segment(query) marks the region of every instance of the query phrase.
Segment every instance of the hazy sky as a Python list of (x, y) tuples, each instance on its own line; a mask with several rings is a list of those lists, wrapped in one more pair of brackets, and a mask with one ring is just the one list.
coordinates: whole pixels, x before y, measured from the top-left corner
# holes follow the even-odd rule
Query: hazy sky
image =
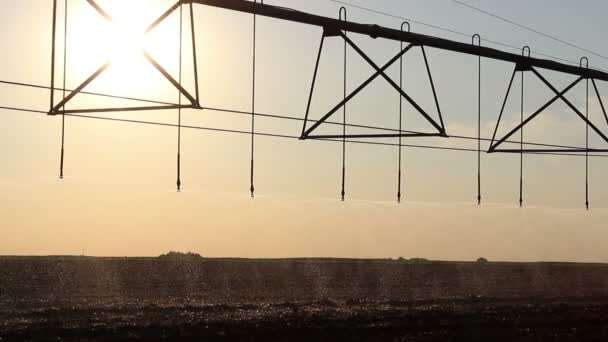
[[(525, 208), (518, 209), (519, 155), (482, 155), (483, 206), (476, 206), (476, 153), (404, 148), (404, 203), (396, 204), (397, 148), (390, 146), (347, 145), (347, 202), (340, 202), (341, 144), (256, 137), (256, 199), (249, 199), (249, 136), (188, 129), (182, 129), (182, 193), (175, 193), (177, 129), (67, 117), (66, 124), (65, 180), (58, 180), (62, 118), (0, 109), (0, 149), (3, 155), (0, 170), (0, 254), (156, 255), (171, 250), (195, 251), (210, 256), (278, 257), (289, 256), (382, 257), (425, 257), (435, 259), (468, 260), (483, 256), (493, 260), (535, 260), (608, 261), (603, 242), (608, 238), (608, 185), (602, 177), (608, 166), (608, 158), (590, 158), (590, 212), (584, 211), (585, 159), (580, 157), (525, 156)], [(303, 117), (320, 36), (320, 29), (266, 18), (258, 18), (256, 112)], [(251, 107), (251, 76), (252, 16), (199, 6), (195, 10), (202, 105), (248, 111)], [(50, 57), (51, 0), (10, 0), (0, 15), (0, 80), (49, 85)], [(533, 51), (576, 61), (586, 53), (478, 13), (449, 0), (367, 1), (352, 0), (352, 3), (450, 29), (517, 46), (530, 45)], [(467, 2), (607, 56), (604, 42), (606, 3), (601, 1), (472, 1)], [(477, 57), (427, 49), (449, 135), (476, 135)], [(105, 61), (113, 44), (112, 31), (84, 0), (69, 0), (67, 88), (74, 88)], [(178, 93), (152, 67), (121, 55), (121, 59), (86, 90), (165, 101), (177, 101)], [(397, 128), (399, 95), (380, 77), (348, 104), (348, 122)], [(563, 103), (557, 103), (525, 128), (528, 141), (583, 145), (585, 126)], [(310, 117), (319, 118), (342, 98), (342, 41), (332, 37), (324, 49)], [(490, 137), (513, 66), (508, 63), (483, 60), (482, 136)], [(148, 50), (174, 75), (178, 75), (179, 19), (177, 11), (146, 40)], [(434, 116), (436, 115), (420, 50), (415, 47), (404, 59), (404, 89)], [(171, 0), (98, 1), (123, 21), (133, 21), (142, 28), (172, 4)], [(183, 124), (248, 131), (251, 117), (217, 112), (184, 110)], [(48, 91), (0, 84), (0, 106), (48, 110)], [(328, 16), (336, 16), (340, 5), (328, 0), (269, 0), (264, 2)], [(355, 35), (350, 35), (380, 65), (399, 51), (399, 43)], [(531, 75), (526, 75), (525, 109), (531, 113), (553, 95)], [(255, 120), (258, 132), (299, 135), (300, 122), (260, 118)], [(373, 72), (351, 49), (348, 54), (348, 88), (352, 90)], [(349, 7), (348, 20), (399, 28), (400, 20)], [(499, 132), (509, 131), (519, 121), (519, 74)], [(177, 112), (173, 111), (120, 113), (103, 116), (177, 123)], [(125, 106), (133, 103), (79, 94), (67, 108)], [(405, 143), (476, 148), (475, 140), (416, 138)], [(57, 84), (63, 83), (63, 0), (59, 1)], [(411, 22), (413, 31), (466, 42), (471, 39)], [(190, 45), (184, 44), (183, 84), (194, 91)], [(429, 130), (429, 126), (406, 104), (404, 114), (407, 129)], [(590, 99), (590, 119), (608, 133), (595, 98)], [(582, 82), (567, 97), (584, 111), (585, 89)], [(575, 77), (541, 70), (560, 89)], [(587, 53), (592, 67), (608, 68), (608, 59)], [(184, 42), (190, 42), (189, 25), (184, 23)], [(389, 75), (398, 81), (398, 67), (389, 68)], [(606, 147), (592, 134), (592, 147)], [(339, 133), (340, 127), (328, 127), (319, 131)], [(139, 3), (145, 5), (143, 13), (132, 12)], [(608, 87), (599, 81), (600, 92), (608, 95)], [(340, 113), (331, 120), (341, 121)]]

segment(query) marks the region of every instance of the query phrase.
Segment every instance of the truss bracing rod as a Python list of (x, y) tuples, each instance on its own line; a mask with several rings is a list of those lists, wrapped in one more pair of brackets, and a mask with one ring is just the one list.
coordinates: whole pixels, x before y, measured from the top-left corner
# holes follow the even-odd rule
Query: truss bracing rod
[(306, 111), (302, 128), (302, 131), (300, 139), (306, 139), (307, 124), (311, 106), (313, 94), (319, 67), (321, 55), (322, 55), (322, 49), (324, 44), (325, 36), (325, 32), (323, 32), (320, 42), (312, 80), (308, 99), (307, 104)]
[(190, 4), (189, 8), (190, 12), (191, 36), (192, 45), (193, 61), (194, 75), (195, 87), (196, 105), (200, 106), (199, 82), (198, 73), (197, 49), (196, 44), (195, 21), (194, 13), (193, 4)]
[(515, 77), (517, 72), (517, 65), (514, 69), (507, 88), (506, 94), (503, 101), (500, 112), (498, 117), (493, 135), (491, 139), (490, 147), (489, 152), (493, 152), (494, 143), (498, 129), (499, 126), (506, 106), (513, 83)]
[(608, 116), (605, 109), (603, 101), (600, 94), (597, 86), (595, 80), (591, 79), (593, 86), (599, 102), (600, 106), (606, 122), (608, 125)]

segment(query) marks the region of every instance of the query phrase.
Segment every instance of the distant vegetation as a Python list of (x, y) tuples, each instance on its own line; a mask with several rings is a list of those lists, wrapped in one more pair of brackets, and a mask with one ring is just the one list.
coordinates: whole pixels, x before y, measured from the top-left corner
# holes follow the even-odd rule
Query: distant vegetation
[(433, 262), (428, 259), (424, 258), (414, 258), (408, 259), (403, 257), (399, 257), (397, 260), (400, 262), (411, 263), (428, 263)]
[(159, 258), (172, 259), (202, 259), (202, 257), (200, 254), (191, 252), (184, 253), (182, 252), (171, 251), (163, 255), (162, 253), (159, 257)]

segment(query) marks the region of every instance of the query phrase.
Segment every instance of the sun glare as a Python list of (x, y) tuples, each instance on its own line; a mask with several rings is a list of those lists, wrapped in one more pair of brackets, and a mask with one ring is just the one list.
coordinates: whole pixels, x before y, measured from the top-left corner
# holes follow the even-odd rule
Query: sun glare
[(126, 24), (122, 22), (116, 22), (112, 24), (110, 36), (111, 41), (109, 52), (112, 63), (119, 64), (132, 64), (137, 62), (141, 58), (145, 45), (145, 39), (143, 30), (139, 27), (130, 23)]
[(162, 91), (168, 89), (168, 84), (161, 74), (144, 57), (143, 51), (147, 52), (165, 69), (171, 74), (175, 74), (179, 58), (178, 41), (179, 28), (176, 13), (165, 19), (157, 28), (146, 34), (146, 30), (168, 7), (160, 1), (138, 0), (96, 0), (97, 5), (113, 20), (108, 20), (85, 1), (75, 3), (73, 10), (81, 15), (72, 15), (69, 22), (70, 28), (68, 40), (69, 45), (68, 60), (73, 62), (68, 72), (68, 78), (75, 82), (79, 82), (88, 77), (104, 63), (110, 61), (112, 66), (97, 78), (90, 86), (99, 91), (125, 92), (133, 96), (142, 96), (143, 92), (160, 96)]
[(110, 24), (109, 40), (110, 57), (113, 63), (128, 64), (136, 63), (141, 58), (143, 49), (146, 47), (145, 31), (146, 27), (149, 23), (143, 19), (145, 16), (138, 15), (139, 9), (136, 2), (132, 1), (113, 1), (106, 10), (113, 20)]

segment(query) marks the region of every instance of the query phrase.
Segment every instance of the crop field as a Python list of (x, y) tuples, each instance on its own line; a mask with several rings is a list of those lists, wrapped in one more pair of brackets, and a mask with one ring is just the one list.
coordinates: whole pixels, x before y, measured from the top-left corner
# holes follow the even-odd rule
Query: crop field
[(608, 264), (435, 262), (419, 260), (290, 259), (123, 258), (60, 257), (0, 257), (0, 341), (106, 341), (110, 340), (225, 341), (309, 341), (313, 340), (384, 341), (563, 341), (608, 340)]

